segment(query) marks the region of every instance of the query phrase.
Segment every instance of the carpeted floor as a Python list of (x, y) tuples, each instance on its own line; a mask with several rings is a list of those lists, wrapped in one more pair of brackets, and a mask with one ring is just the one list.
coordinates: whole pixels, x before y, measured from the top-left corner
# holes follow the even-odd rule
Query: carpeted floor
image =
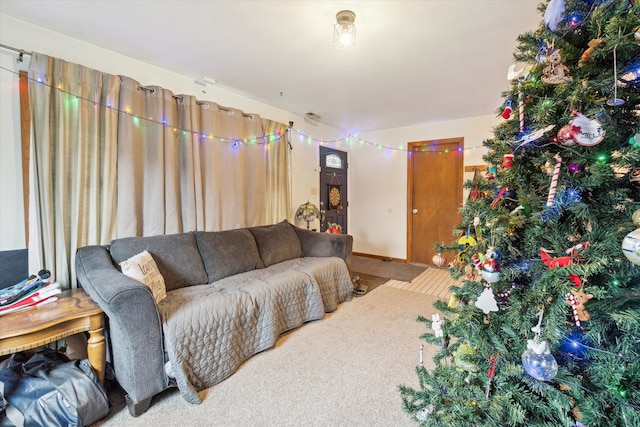
[[(446, 270), (358, 256), (352, 258), (352, 274), (359, 277), (358, 283), (367, 285), (365, 296), (340, 305), (337, 311), (326, 315), (324, 319), (306, 324), (280, 337), (275, 348), (254, 356), (243, 364), (238, 371), (225, 381), (200, 393), (204, 403), (197, 405), (188, 404), (176, 389), (167, 390), (154, 398), (150, 411), (135, 419), (128, 414), (122, 389), (110, 389), (109, 396), (112, 406), (108, 417), (92, 426), (122, 426), (171, 425), (218, 426), (414, 426), (411, 416), (403, 412), (397, 387), (400, 383), (416, 387), (415, 367), (421, 342), (419, 336), (425, 332), (424, 324), (415, 321), (417, 315), (429, 316), (436, 311), (432, 305), (435, 300), (446, 298), (446, 289), (450, 283)], [(431, 357), (436, 350), (433, 346), (425, 346), (424, 355), (425, 365), (432, 366)]]
[(403, 282), (410, 282), (425, 271), (427, 267), (392, 261), (385, 261), (373, 258), (353, 255), (352, 260), (351, 269), (353, 278), (358, 278), (358, 282), (354, 284), (357, 289), (364, 289), (365, 291), (355, 295), (363, 295), (392, 279)]
[[(280, 337), (274, 348), (255, 355), (247, 361), (230, 377), (221, 383), (200, 393), (203, 401), (199, 406), (187, 403), (176, 389), (168, 390), (155, 397), (149, 411), (137, 418), (131, 417), (126, 408), (122, 392), (112, 391), (109, 396), (113, 405), (108, 416), (92, 427), (129, 426), (265, 426), (316, 426), (409, 427), (418, 425), (412, 415), (404, 412), (398, 384), (419, 387), (415, 369), (419, 362), (420, 345), (426, 343), (418, 337), (426, 331), (425, 324), (415, 321), (418, 315), (429, 317), (435, 312), (433, 296), (383, 285), (363, 297), (353, 299), (340, 305), (337, 311), (328, 314), (321, 320), (310, 322)], [(424, 362), (427, 369), (434, 369), (432, 358), (439, 347), (424, 345)]]

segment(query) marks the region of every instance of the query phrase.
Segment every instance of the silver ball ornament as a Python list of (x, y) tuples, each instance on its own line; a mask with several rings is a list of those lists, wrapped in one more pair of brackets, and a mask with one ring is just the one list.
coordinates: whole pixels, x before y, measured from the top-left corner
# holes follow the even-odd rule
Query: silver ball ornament
[(522, 355), (522, 364), (526, 372), (535, 379), (542, 381), (548, 381), (554, 378), (558, 371), (558, 364), (552, 354), (548, 353), (538, 354), (531, 349), (527, 349)]
[(626, 258), (634, 264), (640, 265), (640, 227), (625, 236), (622, 242), (622, 251)]

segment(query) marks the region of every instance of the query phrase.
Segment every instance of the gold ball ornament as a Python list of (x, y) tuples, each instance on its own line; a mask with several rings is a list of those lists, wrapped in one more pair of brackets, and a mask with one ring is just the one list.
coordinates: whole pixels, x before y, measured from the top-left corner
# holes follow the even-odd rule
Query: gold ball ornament
[(632, 220), (634, 225), (638, 227), (640, 227), (640, 209), (637, 209), (632, 215)]
[(635, 41), (640, 43), (640, 27), (639, 27), (634, 34), (634, 37)]

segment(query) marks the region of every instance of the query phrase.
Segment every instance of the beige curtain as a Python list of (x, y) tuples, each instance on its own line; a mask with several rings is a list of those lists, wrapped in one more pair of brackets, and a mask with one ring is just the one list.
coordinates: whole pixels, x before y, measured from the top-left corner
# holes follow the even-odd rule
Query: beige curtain
[(265, 224), (275, 223), (284, 219), (294, 222), (293, 213), (291, 207), (291, 163), (290, 150), (291, 146), (287, 134), (288, 130), (284, 124), (263, 118), (262, 121), (263, 131), (265, 135), (279, 135), (268, 137), (272, 139), (267, 146), (266, 177), (266, 194), (270, 195), (266, 198), (265, 219)]
[(30, 178), (32, 199), (30, 211), (30, 264), (33, 269), (49, 268), (64, 288), (75, 287), (75, 252), (80, 246), (109, 243), (115, 237), (160, 235), (195, 230), (213, 231), (274, 223), (290, 217), (290, 155), (285, 136), (285, 125), (186, 95), (175, 95), (169, 90), (154, 86), (143, 86), (131, 78), (111, 75), (34, 52), (29, 71), (33, 137)]
[(130, 78), (122, 77), (120, 104), (120, 120), (118, 130), (118, 210), (117, 214), (118, 236), (133, 236), (154, 235), (179, 232), (179, 228), (174, 229), (166, 226), (167, 215), (175, 215), (174, 206), (166, 206), (165, 199), (170, 199), (174, 181), (173, 168), (167, 168), (165, 163), (174, 143), (180, 142), (165, 139), (165, 126), (161, 123), (165, 120), (166, 98), (172, 95), (158, 87), (143, 87)]
[(31, 59), (29, 74), (29, 90), (32, 113), (32, 163), (30, 178), (32, 199), (30, 220), (30, 266), (35, 271), (41, 268), (48, 268), (63, 288), (75, 287), (74, 253), (81, 246), (93, 244), (105, 244), (115, 237), (116, 181), (116, 141), (118, 117), (116, 110), (108, 107), (118, 105), (120, 81), (118, 77), (34, 52)]
[(146, 87), (131, 79), (123, 78), (120, 100), (120, 122), (118, 138), (118, 236), (140, 236), (175, 233), (193, 230), (217, 231), (273, 223), (287, 218), (290, 210), (288, 169), (289, 153), (285, 139), (285, 126), (233, 108), (224, 107), (210, 101), (199, 101), (194, 96), (176, 95), (159, 87)]

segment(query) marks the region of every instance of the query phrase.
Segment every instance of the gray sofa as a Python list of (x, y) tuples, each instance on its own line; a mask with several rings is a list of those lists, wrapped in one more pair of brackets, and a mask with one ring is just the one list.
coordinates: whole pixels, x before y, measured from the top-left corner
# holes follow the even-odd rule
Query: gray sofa
[[(147, 411), (153, 396), (168, 388), (177, 386), (185, 399), (193, 403), (200, 403), (199, 391), (217, 384), (230, 375), (249, 357), (274, 345), (279, 335), (308, 321), (322, 318), (325, 312), (336, 310), (339, 304), (351, 298), (353, 287), (349, 272), (353, 238), (348, 235), (321, 233), (301, 229), (284, 221), (274, 225), (215, 232), (192, 232), (170, 235), (116, 239), (107, 246), (90, 246), (79, 248), (76, 257), (76, 271), (79, 285), (99, 304), (106, 314), (110, 354), (116, 378), (125, 391), (130, 414), (137, 416)], [(123, 274), (118, 267), (119, 263), (145, 250), (151, 253), (165, 282), (167, 296), (156, 304), (149, 287)]]

